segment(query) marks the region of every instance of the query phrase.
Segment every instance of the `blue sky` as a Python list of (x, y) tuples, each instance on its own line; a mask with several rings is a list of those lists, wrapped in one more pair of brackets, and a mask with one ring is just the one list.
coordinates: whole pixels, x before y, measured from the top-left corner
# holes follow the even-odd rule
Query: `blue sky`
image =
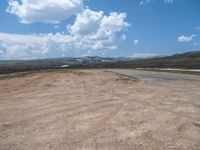
[(94, 55), (120, 57), (118, 56), (135, 57), (144, 57), (158, 55), (166, 55), (196, 50), (200, 50), (200, 0), (126, 0), (122, 1), (112, 0), (1, 0), (0, 5), (0, 59), (33, 59), (51, 57), (58, 57), (71, 56), (75, 57), (80, 56)]

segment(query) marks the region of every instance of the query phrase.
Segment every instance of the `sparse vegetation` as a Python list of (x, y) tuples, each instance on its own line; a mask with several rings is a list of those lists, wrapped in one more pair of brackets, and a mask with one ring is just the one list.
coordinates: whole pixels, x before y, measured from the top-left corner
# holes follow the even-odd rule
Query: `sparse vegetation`
[(178, 54), (171, 56), (164, 57), (160, 57), (148, 59), (139, 59), (139, 60), (116, 58), (107, 58), (95, 57), (73, 58), (60, 58), (50, 59), (36, 60), (16, 61), (18, 60), (12, 61), (0, 61), (0, 74), (16, 72), (30, 71), (34, 70), (55, 69), (60, 69), (62, 65), (68, 65), (70, 66), (66, 68), (68, 69), (93, 68), (174, 68), (195, 69), (199, 69), (200, 67), (200, 51), (195, 51), (197, 52), (190, 52), (182, 54)]
[(121, 76), (123, 75), (119, 76), (116, 80), (117, 81), (121, 81), (127, 83), (134, 83), (139, 81), (139, 79), (135, 77)]
[(103, 64), (102, 67), (109, 68), (174, 68), (193, 69), (199, 69), (200, 67), (200, 51), (195, 51), (197, 52), (190, 52), (182, 54), (178, 54), (170, 56), (164, 57), (160, 57), (148, 59), (143, 59), (126, 61), (113, 63), (107, 64)]
[[(32, 73), (31, 75), (18, 78), (0, 80), (0, 103), (1, 101), (0, 110), (0, 149), (34, 149), (65, 149), (72, 150), (76, 149), (105, 150), (152, 149), (172, 149), (184, 149), (191, 145), (194, 150), (200, 147), (199, 137), (200, 133), (199, 110), (199, 101), (200, 85), (195, 76), (193, 80), (186, 81), (177, 77), (176, 79), (172, 78), (171, 82), (164, 80), (157, 79), (151, 82), (138, 82), (137, 78), (132, 78), (102, 70), (95, 69), (85, 70), (62, 69), (58, 70), (33, 71), (25, 73)], [(15, 74), (21, 74), (20, 72)]]

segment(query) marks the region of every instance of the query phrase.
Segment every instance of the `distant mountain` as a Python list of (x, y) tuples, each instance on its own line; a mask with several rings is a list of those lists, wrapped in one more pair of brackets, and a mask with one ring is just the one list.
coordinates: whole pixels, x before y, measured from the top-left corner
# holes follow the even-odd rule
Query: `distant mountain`
[(161, 57), (142, 59), (137, 59), (121, 57), (119, 58), (105, 57), (97, 57), (99, 56), (91, 57), (86, 57), (74, 58), (70, 57), (62, 58), (42, 59), (34, 60), (12, 60), (0, 61), (0, 73), (7, 73), (17, 71), (34, 70), (39, 69), (64, 68), (62, 67), (69, 68), (178, 68), (199, 69), (200, 67), (200, 51), (197, 51), (193, 52), (189, 52), (182, 54), (176, 54), (171, 56)]
[(82, 68), (92, 66), (97, 66), (101, 64), (108, 64), (112, 63), (123, 62), (133, 60), (130, 58), (124, 58), (122, 57), (118, 58), (104, 57), (106, 58), (95, 56), (94, 57), (88, 56), (89, 57), (71, 58), (73, 57), (57, 58), (46, 59), (30, 60), (4, 60), (0, 61), (0, 73), (7, 73), (16, 71), (33, 70), (40, 69), (67, 68)]
[(181, 54), (176, 54), (171, 56), (159, 57), (143, 59), (133, 60), (128, 61), (109, 64), (104, 64), (103, 68), (104, 67), (119, 68), (174, 68), (193, 69), (200, 69), (200, 51), (196, 51), (192, 52), (189, 52)]

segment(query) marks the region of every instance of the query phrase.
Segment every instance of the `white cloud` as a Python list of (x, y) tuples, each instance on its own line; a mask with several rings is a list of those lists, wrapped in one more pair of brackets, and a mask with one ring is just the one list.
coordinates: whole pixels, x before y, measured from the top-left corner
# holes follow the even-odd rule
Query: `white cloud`
[(139, 44), (139, 40), (137, 39), (135, 39), (133, 44), (135, 45), (133, 46), (137, 46)]
[(114, 33), (122, 31), (125, 28), (129, 26), (129, 24), (125, 21), (126, 17), (126, 13), (120, 13), (112, 12), (107, 16), (101, 11), (98, 12), (90, 10), (91, 9), (87, 9), (82, 13), (78, 14), (75, 21), (73, 25), (70, 25), (66, 28), (69, 30), (70, 34), (75, 35), (75, 34), (80, 35), (91, 35), (93, 39), (94, 38), (103, 38), (102, 35), (106, 36), (106, 37), (111, 35)]
[(6, 49), (2, 44), (0, 40), (0, 59), (3, 59), (6, 54)]
[[(20, 2), (16, 0), (9, 0), (9, 6), (7, 11), (18, 16), (21, 20), (21, 22), (25, 23), (42, 22), (49, 23), (59, 23), (59, 21), (66, 19), (71, 15), (75, 14), (76, 16), (75, 21), (71, 25), (67, 25), (67, 34), (62, 33), (51, 34), (53, 33), (45, 34), (30, 34), (26, 35), (20, 34), (14, 34), (0, 33), (0, 57), (4, 59), (30, 59), (37, 58), (54, 57), (67, 56), (72, 53), (76, 52), (80, 55), (100, 55), (104, 54), (109, 50), (113, 50), (117, 48), (119, 43), (127, 39), (123, 32), (129, 25), (126, 21), (126, 13), (122, 13), (112, 12), (108, 14), (110, 15), (105, 15), (103, 11), (93, 11), (88, 8), (83, 10), (82, 1), (83, 0), (21, 0)], [(59, 28), (58, 24), (53, 27), (55, 28)]]
[[(147, 4), (151, 2), (155, 2), (157, 0), (141, 0), (139, 4), (142, 5)], [(164, 2), (170, 4), (174, 3), (174, 0), (163, 0)]]
[(160, 56), (158, 54), (148, 53), (135, 53), (130, 57), (135, 58), (150, 58)]
[(82, 35), (87, 34), (96, 33), (99, 27), (104, 16), (104, 13), (102, 11), (96, 12), (89, 9), (87, 9), (82, 13), (78, 14), (75, 21), (73, 25), (70, 25), (67, 27), (70, 33), (73, 34), (81, 34), (79, 35), (84, 34)]
[[(81, 55), (102, 55), (107, 51), (116, 49), (122, 37), (125, 41), (125, 35), (121, 33), (125, 29), (130, 25), (125, 21), (126, 17), (126, 13), (118, 13), (114, 12), (110, 13), (107, 17), (103, 12), (97, 12), (87, 9), (78, 15), (74, 24), (68, 26), (69, 34), (63, 34), (59, 33), (53, 34), (52, 33), (46, 34), (35, 34), (29, 35), (0, 33), (0, 59), (29, 59), (38, 58), (53, 57), (68, 56), (69, 53), (77, 51)], [(88, 26), (89, 26), (92, 31), (89, 31)], [(82, 16), (85, 19), (82, 22)]]
[(197, 35), (193, 34), (190, 36), (185, 36), (183, 35), (178, 37), (178, 42), (189, 42), (193, 40), (193, 38)]
[(82, 0), (9, 0), (9, 5), (6, 11), (17, 16), (20, 18), (20, 22), (23, 23), (43, 22), (46, 23), (58, 23), (61, 21), (66, 19), (72, 15), (76, 15), (77, 13), (81, 12), (83, 8), (83, 4)]
[(151, 2), (151, 0), (141, 0), (139, 4), (142, 5), (146, 4)]
[[(116, 42), (117, 44), (118, 34), (120, 33), (130, 25), (125, 21), (126, 17), (126, 13), (120, 13), (112, 12), (107, 16), (101, 11), (98, 12), (90, 10), (91, 9), (87, 9), (82, 13), (78, 14), (74, 24), (68, 26), (67, 28), (70, 34), (75, 37), (79, 37), (85, 43), (90, 43), (91, 47), (89, 48), (94, 50), (103, 49), (113, 49), (117, 48)], [(120, 39), (122, 35), (123, 37), (124, 39), (125, 37), (121, 34), (119, 38)]]
[(64, 52), (66, 50), (63, 45), (68, 38), (63, 35), (59, 34), (54, 35), (50, 34), (29, 35), (13, 34), (12, 34), (0, 33), (0, 46), (4, 48), (4, 52), (5, 53), (0, 56), (4, 58), (2, 59), (26, 59), (39, 58), (57, 56), (61, 56)]

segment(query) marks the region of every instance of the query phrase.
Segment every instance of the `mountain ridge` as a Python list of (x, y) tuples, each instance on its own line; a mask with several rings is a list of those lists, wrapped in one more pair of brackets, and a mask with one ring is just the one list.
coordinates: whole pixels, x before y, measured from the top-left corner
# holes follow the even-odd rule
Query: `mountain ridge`
[(187, 52), (182, 54), (176, 54), (169, 56), (164, 56), (151, 58), (139, 59), (127, 57), (107, 57), (91, 56), (72, 58), (74, 57), (52, 58), (41, 59), (31, 60), (1, 60), (0, 63), (0, 73), (7, 73), (17, 71), (31, 70), (44, 69), (51, 69), (60, 68), (65, 65), (68, 68), (174, 68), (195, 69), (199, 69), (200, 67), (200, 51), (195, 51), (191, 52)]

